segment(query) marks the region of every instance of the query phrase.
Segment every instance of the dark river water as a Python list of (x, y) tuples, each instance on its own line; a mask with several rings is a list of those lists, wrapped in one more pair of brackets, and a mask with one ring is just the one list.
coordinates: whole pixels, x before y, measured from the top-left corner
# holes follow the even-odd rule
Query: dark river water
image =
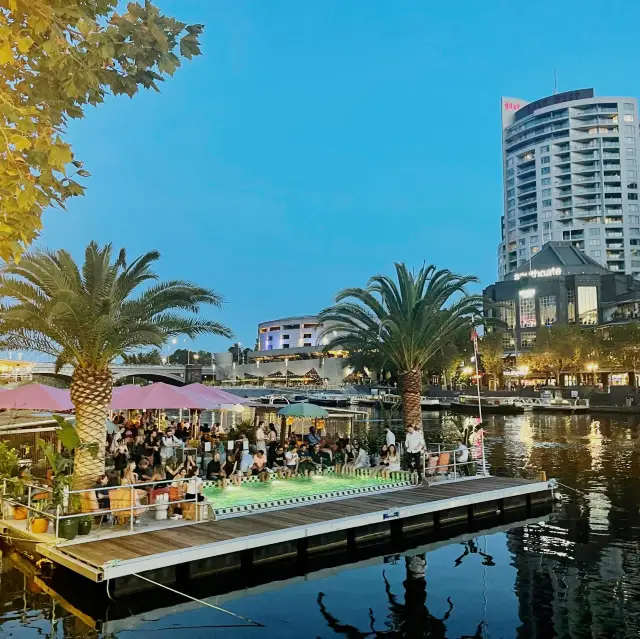
[[(530, 415), (488, 418), (486, 446), (492, 472), (535, 478), (540, 470), (558, 479), (563, 499), (552, 514), (510, 523), (486, 521), (488, 529), (470, 533), (463, 528), (446, 532), (452, 539), (413, 538), (401, 551), (384, 549), (372, 554), (311, 566), (305, 574), (275, 582), (284, 576), (276, 566), (263, 566), (250, 580), (254, 585), (233, 591), (234, 585), (222, 575), (199, 587), (198, 597), (219, 593), (206, 601), (262, 625), (258, 625), (177, 597), (169, 599), (155, 592), (136, 595), (116, 605), (106, 600), (91, 611), (103, 624), (98, 632), (70, 612), (72, 605), (84, 611), (87, 603), (79, 591), (65, 594), (66, 602), (56, 601), (4, 558), (0, 575), (0, 637), (84, 637), (105, 636), (136, 639), (150, 636), (183, 638), (217, 637), (262, 639), (336, 637), (355, 639), (370, 637), (409, 638), (516, 637), (520, 638), (579, 637), (599, 638), (640, 636), (640, 454), (638, 418)], [(425, 427), (437, 437), (442, 415), (425, 416)], [(123, 605), (131, 611), (123, 615)]]

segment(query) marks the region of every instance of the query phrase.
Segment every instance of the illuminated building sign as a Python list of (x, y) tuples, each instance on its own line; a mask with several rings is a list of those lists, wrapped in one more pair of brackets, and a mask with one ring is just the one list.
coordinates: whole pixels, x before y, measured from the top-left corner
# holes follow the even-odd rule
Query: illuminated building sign
[(520, 103), (514, 102), (505, 102), (504, 105), (504, 109), (507, 111), (516, 111), (520, 109), (522, 105)]
[(540, 270), (531, 270), (527, 272), (514, 274), (514, 279), (518, 280), (524, 277), (541, 278), (549, 277), (558, 276), (562, 274), (562, 269), (558, 267), (552, 267), (552, 268)]

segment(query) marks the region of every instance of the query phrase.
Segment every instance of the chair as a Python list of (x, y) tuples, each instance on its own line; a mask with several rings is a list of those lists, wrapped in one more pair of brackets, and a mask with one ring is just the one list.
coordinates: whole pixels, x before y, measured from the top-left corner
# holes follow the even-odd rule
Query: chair
[(108, 515), (108, 511), (100, 508), (96, 493), (95, 491), (83, 491), (80, 496), (80, 508), (81, 512), (94, 514), (95, 516), (99, 517), (98, 525), (101, 525), (106, 515)]
[(142, 511), (140, 508), (134, 508), (140, 504), (136, 502), (136, 493), (127, 488), (120, 488), (109, 491), (110, 510), (127, 509), (113, 514), (119, 524), (124, 524), (131, 516), (131, 507), (134, 506), (133, 513), (134, 517), (139, 517)]
[(444, 452), (446, 453), (441, 453), (437, 459), (437, 474), (440, 475), (446, 474), (449, 472), (450, 452)]
[(427, 467), (425, 470), (425, 475), (430, 476), (434, 476), (436, 473), (436, 468), (438, 464), (439, 456), (437, 455), (433, 455), (428, 458)]

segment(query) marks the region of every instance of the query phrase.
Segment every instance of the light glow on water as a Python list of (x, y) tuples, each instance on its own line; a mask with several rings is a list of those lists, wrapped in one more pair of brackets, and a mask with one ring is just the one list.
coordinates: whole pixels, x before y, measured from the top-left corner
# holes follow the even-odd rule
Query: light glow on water
[(318, 495), (335, 492), (384, 485), (400, 485), (405, 483), (377, 478), (338, 475), (313, 475), (309, 477), (297, 477), (285, 480), (279, 479), (273, 479), (267, 482), (245, 482), (239, 487), (235, 486), (228, 482), (226, 489), (210, 486), (205, 487), (203, 491), (205, 495), (217, 509), (248, 505)]

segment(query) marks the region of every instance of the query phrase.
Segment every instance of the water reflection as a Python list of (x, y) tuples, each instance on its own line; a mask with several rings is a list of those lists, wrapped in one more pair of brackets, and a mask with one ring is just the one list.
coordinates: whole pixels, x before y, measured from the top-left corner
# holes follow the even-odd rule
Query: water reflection
[[(559, 480), (564, 498), (549, 521), (512, 526), (482, 534), (471, 534), (447, 544), (439, 543), (318, 572), (286, 582), (277, 582), (279, 569), (265, 565), (261, 569), (266, 586), (237, 589), (211, 601), (264, 624), (265, 628), (219, 628), (230, 623), (223, 615), (177, 599), (144, 614), (134, 609), (128, 619), (105, 622), (105, 611), (94, 608), (99, 627), (119, 638), (136, 639), (155, 633), (177, 639), (184, 637), (266, 638), (347, 637), (425, 637), (610, 638), (638, 636), (640, 632), (640, 512), (638, 505), (640, 478), (638, 419), (599, 419), (597, 425), (587, 416), (526, 414), (514, 417), (488, 417), (486, 428), (486, 447), (492, 471), (511, 475), (535, 477), (540, 470)], [(91, 628), (78, 620), (6, 563), (0, 576), (0, 635), (74, 637), (91, 636)], [(443, 431), (441, 417), (435, 412), (424, 419), (429, 438), (436, 442)], [(211, 582), (221, 592), (228, 577), (222, 576)], [(74, 604), (82, 607), (81, 592)]]

